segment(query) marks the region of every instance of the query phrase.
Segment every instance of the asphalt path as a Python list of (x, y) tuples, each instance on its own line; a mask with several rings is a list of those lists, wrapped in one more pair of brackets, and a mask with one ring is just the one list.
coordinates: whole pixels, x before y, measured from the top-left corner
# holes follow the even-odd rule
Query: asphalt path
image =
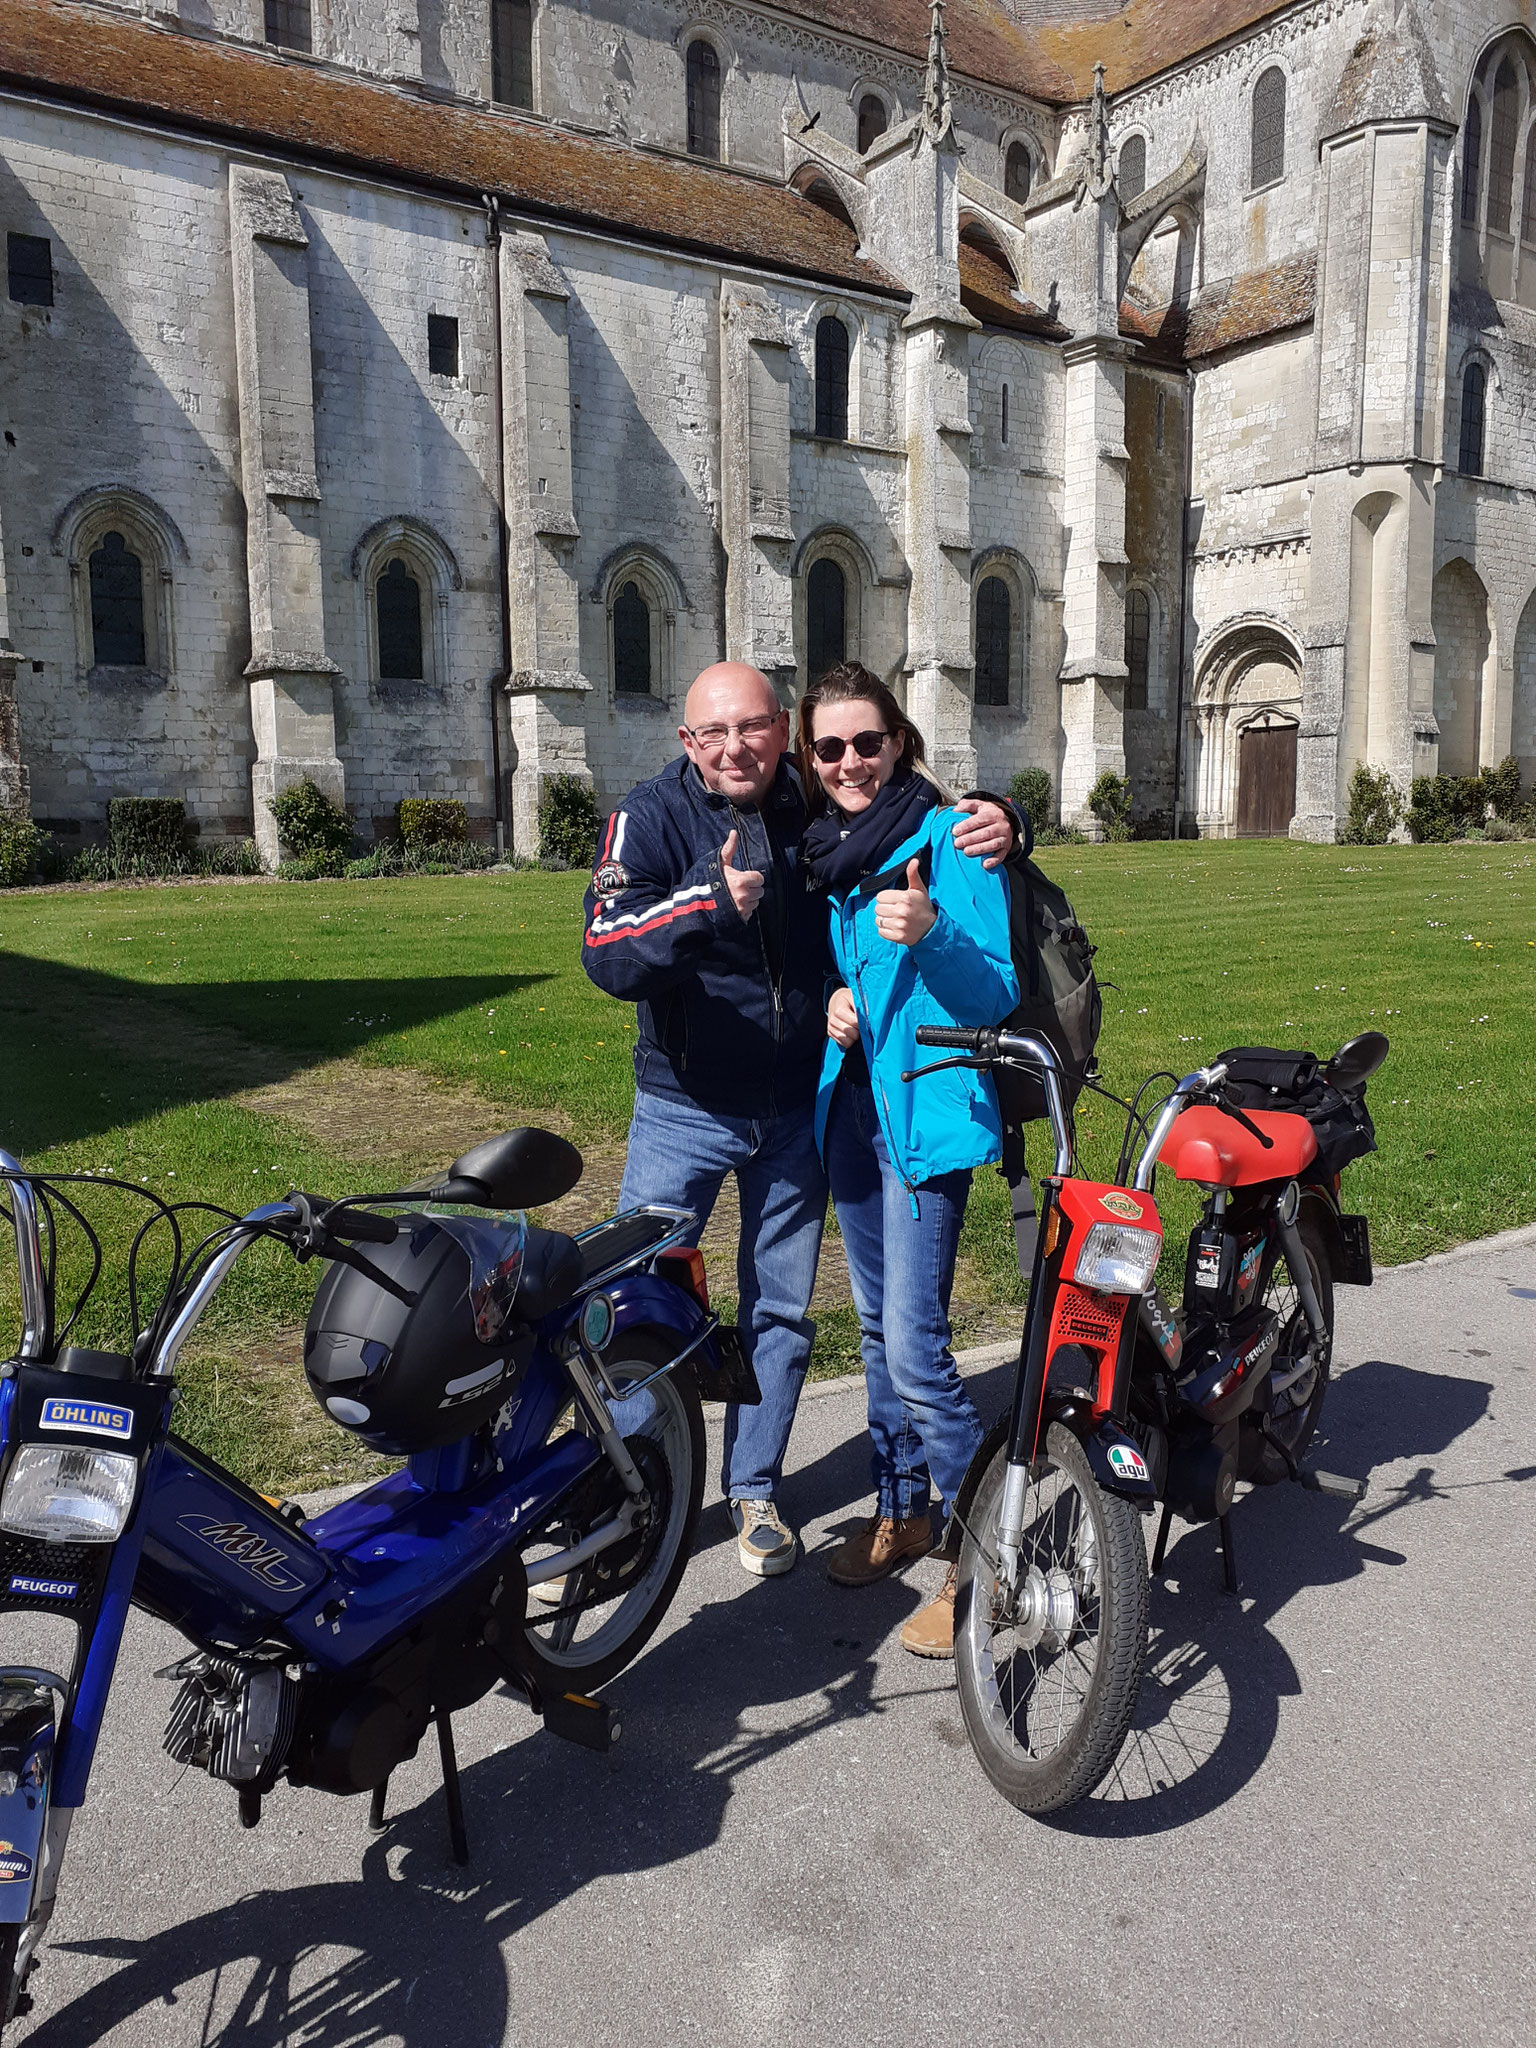
[[(472, 1868), (449, 1863), (433, 1747), (395, 1777), (392, 1826), (371, 1839), (364, 1803), (279, 1788), (258, 1831), (241, 1831), (231, 1790), (174, 1768), (158, 1747), (170, 1690), (151, 1676), (177, 1647), (168, 1631), (135, 1617), (28, 2018), (14, 2032), (32, 2048), (348, 2048), (683, 2041), (853, 2043), (1530, 2042), (1536, 1645), (1531, 1588), (1536, 1520), (1536, 1232), (1526, 1231), (1339, 1292), (1339, 1365), (1318, 1462), (1372, 1481), (1359, 1510), (1285, 1486), (1238, 1502), (1242, 1599), (1222, 1595), (1214, 1530), (1179, 1528), (1151, 1602), (1151, 1655), (1136, 1726), (1111, 1781), (1054, 1826), (1022, 1817), (993, 1794), (966, 1746), (948, 1667), (910, 1658), (895, 1634), (941, 1576), (935, 1560), (863, 1593), (831, 1587), (818, 1556), (865, 1511), (861, 1387), (841, 1382), (804, 1402), (783, 1497), (810, 1553), (788, 1579), (751, 1582), (739, 1572), (722, 1505), (708, 1507), (678, 1604), (647, 1654), (610, 1687), (626, 1732), (609, 1757), (561, 1743), (500, 1694), (458, 1720)], [(973, 1383), (985, 1414), (1006, 1400), (1008, 1368), (980, 1363)]]

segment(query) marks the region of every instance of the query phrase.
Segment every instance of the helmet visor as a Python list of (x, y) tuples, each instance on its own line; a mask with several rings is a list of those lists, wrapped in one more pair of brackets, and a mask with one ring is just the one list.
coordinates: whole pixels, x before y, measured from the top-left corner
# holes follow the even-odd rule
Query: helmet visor
[(427, 1205), (424, 1213), (467, 1254), (471, 1271), (469, 1298), (477, 1336), (483, 1344), (495, 1344), (509, 1320), (523, 1270), (527, 1223), (524, 1212)]

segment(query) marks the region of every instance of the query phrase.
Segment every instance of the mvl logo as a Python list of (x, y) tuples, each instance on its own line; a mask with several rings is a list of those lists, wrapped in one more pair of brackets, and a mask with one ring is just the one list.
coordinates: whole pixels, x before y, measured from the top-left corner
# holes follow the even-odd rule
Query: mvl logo
[(232, 1560), (266, 1586), (278, 1591), (302, 1591), (303, 1581), (286, 1568), (287, 1555), (283, 1549), (266, 1541), (261, 1534), (236, 1521), (220, 1521), (208, 1515), (189, 1514), (179, 1517), (178, 1525), (199, 1537), (202, 1541)]

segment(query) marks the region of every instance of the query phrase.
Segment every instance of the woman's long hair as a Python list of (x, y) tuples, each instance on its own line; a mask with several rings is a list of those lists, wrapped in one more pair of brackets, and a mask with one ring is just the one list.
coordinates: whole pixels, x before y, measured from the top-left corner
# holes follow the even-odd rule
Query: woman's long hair
[(904, 712), (891, 689), (877, 676), (858, 661), (845, 661), (830, 668), (811, 685), (799, 703), (797, 746), (802, 784), (810, 816), (819, 815), (830, 803), (818, 774), (813, 753), (815, 712), (824, 705), (867, 700), (876, 710), (885, 729), (901, 738), (901, 751), (892, 779), (913, 770), (934, 786), (944, 804), (953, 804), (955, 795), (926, 764), (924, 740), (919, 728)]

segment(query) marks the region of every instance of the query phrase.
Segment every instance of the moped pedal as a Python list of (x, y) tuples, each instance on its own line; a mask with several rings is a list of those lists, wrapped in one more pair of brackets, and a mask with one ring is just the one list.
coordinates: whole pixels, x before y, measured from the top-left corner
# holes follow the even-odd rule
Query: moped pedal
[(1368, 1482), (1350, 1477), (1328, 1473), (1307, 1467), (1299, 1476), (1304, 1489), (1356, 1504), (1365, 1498)]
[(543, 1717), (546, 1727), (560, 1738), (578, 1743), (599, 1752), (606, 1752), (618, 1742), (622, 1731), (620, 1722), (609, 1703), (578, 1694), (568, 1693), (546, 1696), (543, 1705)]

